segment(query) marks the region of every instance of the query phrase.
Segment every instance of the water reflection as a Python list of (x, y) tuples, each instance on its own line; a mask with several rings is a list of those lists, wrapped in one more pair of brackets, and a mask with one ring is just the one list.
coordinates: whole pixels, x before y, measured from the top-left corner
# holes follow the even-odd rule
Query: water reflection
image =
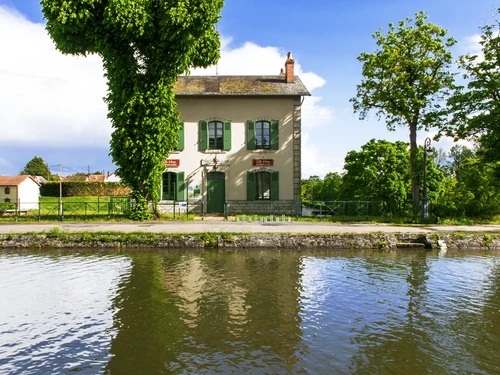
[(138, 254), (132, 255), (132, 271), (130, 277), (122, 281), (116, 301), (115, 329), (119, 332), (112, 342), (111, 352), (113, 356), (106, 369), (106, 373), (119, 374), (137, 373), (139, 369), (145, 373), (205, 373), (239, 371), (249, 373), (273, 372), (297, 372), (296, 364), (298, 360), (295, 352), (301, 341), (300, 319), (298, 314), (300, 306), (299, 300), (300, 258), (294, 257), (280, 258), (267, 255), (250, 257), (239, 254), (228, 256), (208, 252), (195, 256), (180, 256), (177, 252), (165, 255)]
[(176, 251), (167, 252), (91, 253), (0, 254), (0, 367), (0, 373), (19, 374), (54, 374), (72, 372), (88, 374), (194, 374), (214, 373), (331, 374), (417, 373), (424, 374), (475, 373), (500, 374), (500, 358), (497, 354), (500, 342), (500, 255), (483, 252), (456, 254), (418, 251), (390, 252), (334, 252), (305, 254), (300, 252), (249, 251), (232, 253)]

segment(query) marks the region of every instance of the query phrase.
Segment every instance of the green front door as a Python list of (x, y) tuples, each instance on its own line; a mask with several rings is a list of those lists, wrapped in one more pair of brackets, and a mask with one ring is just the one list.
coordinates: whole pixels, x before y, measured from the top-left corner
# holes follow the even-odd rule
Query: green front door
[(221, 172), (209, 172), (207, 179), (207, 213), (224, 213), (225, 186), (225, 174)]

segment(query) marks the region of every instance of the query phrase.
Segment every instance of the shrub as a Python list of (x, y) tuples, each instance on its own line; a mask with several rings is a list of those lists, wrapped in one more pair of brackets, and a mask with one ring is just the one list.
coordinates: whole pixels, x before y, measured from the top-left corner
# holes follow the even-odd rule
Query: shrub
[(58, 182), (51, 182), (43, 183), (40, 188), (40, 196), (48, 196), (59, 197), (61, 185), (62, 185), (62, 197), (85, 196), (127, 196), (130, 192), (130, 188), (119, 182), (88, 182), (68, 181), (60, 183)]

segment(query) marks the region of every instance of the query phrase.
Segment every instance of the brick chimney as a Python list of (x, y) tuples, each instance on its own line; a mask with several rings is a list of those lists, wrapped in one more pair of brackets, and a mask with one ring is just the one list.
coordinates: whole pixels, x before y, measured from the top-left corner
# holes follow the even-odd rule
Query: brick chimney
[(287, 59), (285, 63), (285, 81), (288, 83), (293, 83), (294, 81), (294, 61), (292, 58), (292, 53), (288, 51)]

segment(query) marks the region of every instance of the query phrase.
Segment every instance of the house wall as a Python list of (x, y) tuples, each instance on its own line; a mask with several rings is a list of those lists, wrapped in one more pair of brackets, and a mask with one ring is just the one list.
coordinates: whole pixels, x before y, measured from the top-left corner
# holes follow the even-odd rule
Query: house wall
[[(17, 200), (17, 186), (6, 186), (2, 185), (1, 187), (0, 185), (0, 202), (4, 203), (6, 199), (10, 199), (10, 202), (15, 204)], [(10, 188), (10, 193), (8, 194), (5, 193), (5, 188), (8, 187)]]
[[(169, 160), (179, 160), (179, 167), (168, 167), (165, 171), (184, 172), (187, 185), (187, 192), (190, 196), (190, 206), (200, 209), (201, 201), (206, 202), (206, 183), (207, 173), (213, 169), (213, 160), (216, 155), (218, 162), (218, 171), (225, 173), (225, 200), (231, 205), (230, 213), (245, 212), (267, 212), (274, 213), (288, 212), (294, 205), (300, 213), (300, 97), (201, 97), (178, 97), (177, 101), (181, 119), (184, 123), (184, 150), (170, 153)], [(200, 120), (216, 120), (232, 122), (230, 151), (212, 150), (198, 151), (198, 124)], [(279, 142), (280, 146), (278, 150), (247, 150), (246, 120), (279, 120)], [(279, 202), (262, 201), (247, 201), (247, 171), (279, 171)], [(274, 159), (274, 166), (261, 167), (253, 166), (253, 159)], [(202, 192), (198, 199), (194, 199), (193, 194), (197, 187)]]
[(28, 178), (21, 183), (18, 187), (18, 193), (19, 191), (18, 197), (20, 205), (18, 209), (22, 211), (27, 211), (33, 209), (38, 208), (39, 204), (39, 185), (30, 178)]

